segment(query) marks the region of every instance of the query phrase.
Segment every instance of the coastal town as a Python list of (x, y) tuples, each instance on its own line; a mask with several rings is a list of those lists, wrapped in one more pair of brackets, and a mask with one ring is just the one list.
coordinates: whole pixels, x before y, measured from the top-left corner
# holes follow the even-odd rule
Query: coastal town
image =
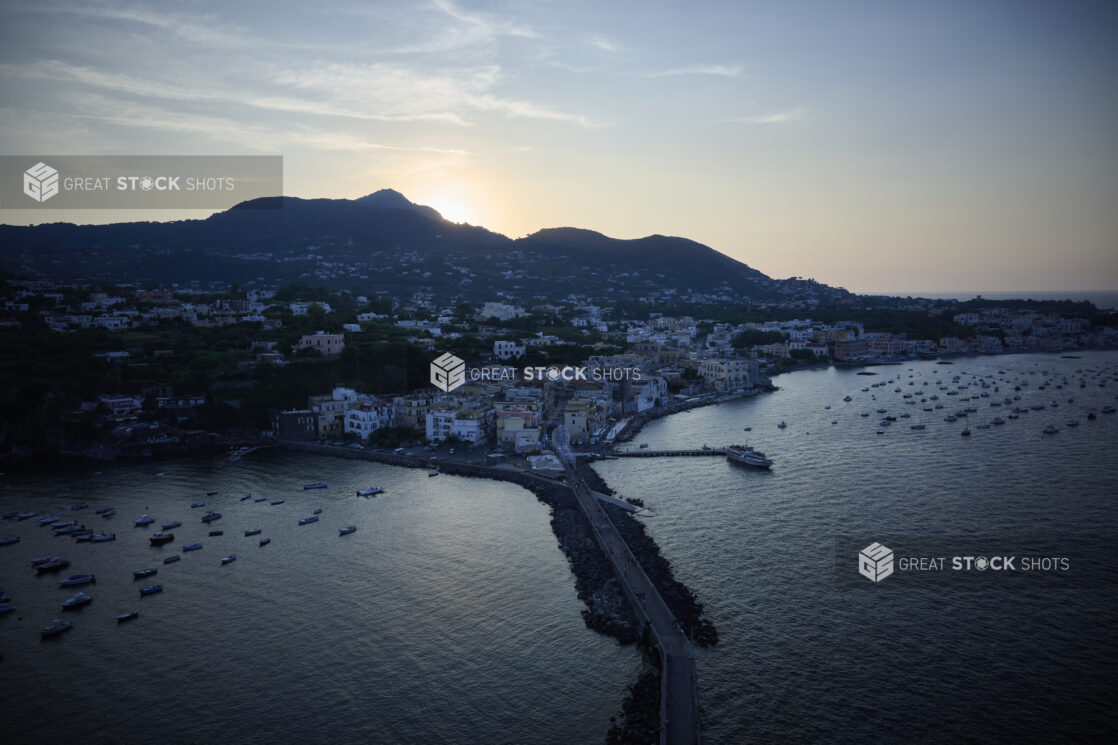
[[(920, 357), (1118, 347), (1118, 331), (1083, 314), (993, 306), (958, 309), (942, 302), (912, 300), (902, 312), (936, 329), (937, 337), (876, 329), (863, 319), (821, 320), (808, 317), (739, 322), (652, 311), (639, 318), (580, 296), (530, 304), (498, 294), (491, 302), (443, 301), (420, 294), (403, 301), (294, 285), (276, 290), (206, 292), (118, 285), (105, 288), (40, 280), (7, 279), (0, 302), (0, 333), (26, 346), (34, 333), (62, 341), (74, 364), (105, 371), (93, 396), (80, 395), (62, 381), (49, 395), (59, 426), (53, 435), (27, 431), (8, 421), (3, 445), (10, 456), (54, 449), (97, 457), (161, 453), (205, 444), (272, 439), (390, 447), (418, 444), (481, 449), (494, 455), (536, 455), (549, 450), (549, 433), (561, 424), (573, 443), (591, 448), (611, 446), (639, 416), (767, 390), (772, 375), (798, 366), (887, 364)], [(426, 371), (429, 363), (449, 350), (468, 372), (454, 389), (436, 386)], [(287, 373), (300, 383), (272, 393), (260, 382)], [(371, 378), (366, 371), (387, 366), (397, 374)], [(49, 430), (52, 424), (39, 410), (37, 426)]]

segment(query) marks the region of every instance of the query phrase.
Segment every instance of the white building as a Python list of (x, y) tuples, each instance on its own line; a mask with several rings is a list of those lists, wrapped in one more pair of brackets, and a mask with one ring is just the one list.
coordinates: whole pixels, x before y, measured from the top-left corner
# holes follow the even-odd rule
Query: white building
[(378, 429), (395, 426), (395, 406), (390, 402), (367, 402), (346, 410), (344, 418), (344, 432), (353, 433), (361, 439), (367, 439), (372, 432)]
[(515, 359), (519, 359), (523, 357), (526, 351), (526, 346), (512, 341), (494, 341), (493, 352), (496, 358), (502, 360)]

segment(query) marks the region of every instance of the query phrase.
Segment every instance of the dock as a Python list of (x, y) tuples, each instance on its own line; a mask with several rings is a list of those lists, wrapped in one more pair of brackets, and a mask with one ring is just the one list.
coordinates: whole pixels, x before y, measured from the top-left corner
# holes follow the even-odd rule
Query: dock
[(689, 457), (712, 456), (725, 456), (727, 451), (725, 448), (707, 448), (705, 449), (665, 450), (653, 450), (647, 449), (639, 450), (613, 451), (609, 454), (615, 457)]

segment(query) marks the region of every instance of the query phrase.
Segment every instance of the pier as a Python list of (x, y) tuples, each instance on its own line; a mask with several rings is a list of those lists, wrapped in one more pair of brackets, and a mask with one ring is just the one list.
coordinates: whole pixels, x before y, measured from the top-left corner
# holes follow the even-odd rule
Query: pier
[(609, 454), (616, 457), (686, 457), (709, 456), (725, 456), (727, 450), (724, 448), (707, 448), (705, 449), (667, 450), (650, 450), (646, 449), (642, 450), (613, 451)]
[[(589, 520), (596, 539), (613, 566), (617, 578), (643, 627), (649, 630), (659, 649), (661, 661), (661, 745), (699, 745), (701, 741), (697, 681), (693, 648), (675, 617), (608, 516), (597, 497), (574, 467), (576, 460), (561, 431), (556, 431), (555, 446), (567, 470), (568, 480), (581, 508)], [(693, 454), (724, 454), (725, 451), (700, 450), (696, 451), (659, 451), (668, 453)]]

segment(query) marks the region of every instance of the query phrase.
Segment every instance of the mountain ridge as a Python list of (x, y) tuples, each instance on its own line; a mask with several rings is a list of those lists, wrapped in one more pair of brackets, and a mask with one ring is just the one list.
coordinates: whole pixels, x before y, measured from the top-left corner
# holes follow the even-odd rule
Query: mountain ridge
[(491, 298), (499, 288), (507, 297), (556, 298), (572, 295), (645, 299), (680, 298), (699, 295), (721, 301), (849, 298), (847, 291), (803, 280), (777, 280), (712, 248), (683, 237), (655, 235), (620, 240), (589, 229), (570, 227), (545, 228), (516, 240), (482, 227), (447, 221), (435, 209), (413, 203), (396, 190), (383, 189), (356, 199), (269, 197), (244, 202), (200, 220), (82, 225), (52, 222), (33, 226), (0, 226), (0, 267), (11, 273), (46, 278), (204, 287), (235, 282), (245, 286), (271, 286), (296, 281), (401, 297), (419, 293), (467, 298)]

